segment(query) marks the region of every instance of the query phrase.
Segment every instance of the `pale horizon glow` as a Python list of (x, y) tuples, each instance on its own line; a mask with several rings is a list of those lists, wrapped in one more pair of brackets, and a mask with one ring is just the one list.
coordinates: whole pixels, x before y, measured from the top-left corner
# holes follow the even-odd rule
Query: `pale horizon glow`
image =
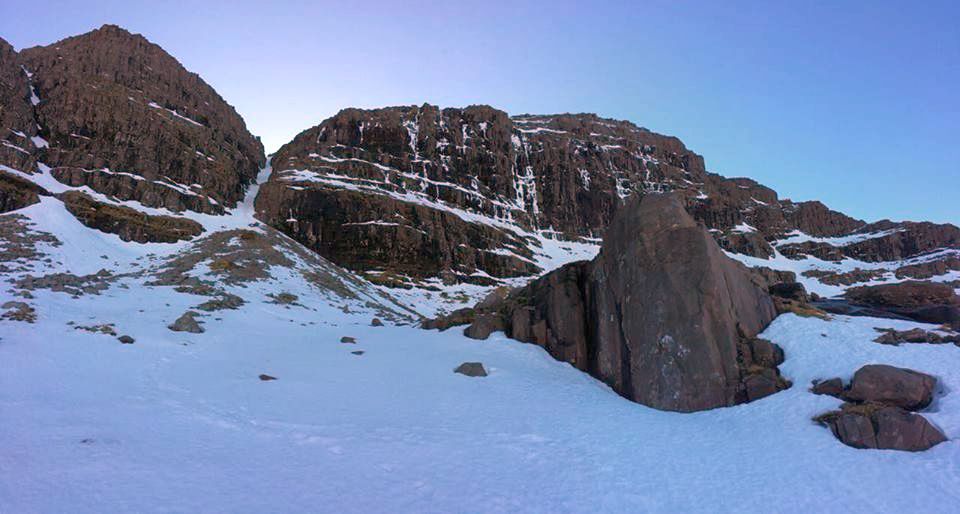
[(430, 103), (444, 107), (488, 104), (511, 113), (594, 112), (603, 117), (629, 120), (654, 131), (679, 137), (690, 149), (704, 156), (709, 171), (728, 176), (746, 176), (774, 189), (785, 199), (822, 201), (830, 207), (868, 221), (889, 219), (960, 223), (960, 98), (955, 89), (960, 80), (960, 4), (938, 0), (910, 6), (897, 2), (773, 4), (766, 2), (723, 3), (719, 2), (486, 2), (480, 5), (451, 2), (272, 2), (163, 2), (35, 0), (28, 8), (6, 9), (0, 23), (0, 35), (18, 49), (52, 42), (113, 23), (149, 38), (203, 78), (239, 112), (270, 152), (345, 107), (369, 108)]

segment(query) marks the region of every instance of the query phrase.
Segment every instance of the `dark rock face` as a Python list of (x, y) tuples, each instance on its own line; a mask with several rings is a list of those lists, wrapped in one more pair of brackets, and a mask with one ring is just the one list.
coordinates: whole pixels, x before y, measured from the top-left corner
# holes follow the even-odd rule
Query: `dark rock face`
[(371, 271), (367, 278), (375, 282), (384, 282), (383, 273), (419, 278), (448, 275), (463, 281), (478, 282), (471, 275), (477, 270), (484, 270), (494, 277), (508, 277), (530, 275), (540, 270), (528, 260), (532, 255), (524, 238), (511, 231), (480, 223), (471, 223), (450, 212), (385, 196), (326, 187), (317, 183), (306, 189), (294, 189), (282, 181), (272, 181), (261, 186), (257, 202), (258, 217), (324, 256), (359, 271)]
[(960, 299), (952, 286), (943, 283), (908, 281), (899, 283), (857, 287), (847, 290), (845, 297), (852, 304), (887, 312), (897, 316), (922, 322), (951, 325), (954, 329), (960, 329)]
[(0, 213), (10, 212), (33, 204), (39, 202), (39, 196), (46, 196), (50, 194), (41, 187), (28, 180), (14, 174), (0, 170)]
[(865, 365), (855, 373), (849, 389), (846, 393), (846, 397), (851, 400), (861, 402), (873, 402), (900, 407), (909, 410), (919, 410), (925, 408), (931, 403), (936, 385), (936, 378), (913, 370), (885, 365)]
[(957, 303), (957, 297), (953, 288), (946, 284), (929, 282), (908, 281), (900, 283), (858, 287), (847, 291), (846, 297), (853, 303), (878, 307), (911, 308), (939, 304)]
[(952, 270), (960, 270), (960, 258), (954, 257), (949, 257), (944, 259), (931, 261), (913, 265), (902, 266), (894, 271), (897, 278), (911, 278), (921, 280), (944, 274)]
[(74, 190), (59, 195), (68, 211), (87, 227), (118, 235), (125, 241), (133, 241), (141, 243), (152, 242), (173, 242), (189, 239), (202, 233), (204, 228), (195, 221), (179, 217), (149, 215), (128, 207), (113, 205), (95, 201), (86, 194)]
[(28, 173), (36, 172), (36, 158), (37, 146), (34, 142), (37, 135), (37, 125), (34, 113), (33, 96), (28, 75), (23, 68), (24, 63), (21, 57), (8, 42), (0, 38), (0, 165), (6, 166)]
[(12, 167), (28, 173), (35, 171), (28, 160), (41, 161), (52, 168), (54, 178), (71, 186), (85, 185), (96, 191), (123, 200), (135, 200), (151, 207), (218, 213), (236, 204), (264, 161), (262, 145), (247, 130), (241, 117), (209, 86), (195, 74), (186, 71), (174, 58), (141, 36), (108, 25), (89, 33), (66, 39), (48, 46), (27, 49), (14, 56), (0, 47), (0, 74), (10, 75), (9, 59), (23, 65), (20, 75), (1, 95), (24, 99), (31, 112), (22, 108), (24, 102), (19, 100), (10, 116), (19, 120), (31, 118), (41, 129), (24, 134), (34, 137), (29, 159)]
[(339, 264), (355, 270), (374, 272), (393, 285), (403, 285), (409, 278), (440, 276), (453, 281), (476, 281), (485, 274), (495, 278), (533, 274), (539, 270), (528, 260), (538, 244), (522, 232), (541, 231), (564, 238), (603, 237), (614, 214), (629, 196), (639, 193), (673, 191), (681, 195), (688, 213), (705, 224), (724, 249), (766, 259), (775, 252), (770, 243), (796, 230), (818, 237), (862, 235), (849, 244), (810, 241), (776, 246), (782, 254), (799, 259), (809, 254), (834, 261), (849, 257), (877, 261), (917, 256), (936, 248), (960, 248), (956, 226), (918, 223), (864, 222), (831, 210), (818, 202), (794, 202), (779, 199), (776, 192), (746, 178), (724, 178), (705, 171), (703, 159), (677, 140), (625, 122), (584, 114), (510, 116), (488, 106), (440, 109), (428, 104), (418, 107), (393, 107), (370, 110), (348, 109), (302, 133), (278, 151), (273, 160), (274, 173), (257, 198), (258, 217)]
[(789, 386), (775, 368), (783, 359), (781, 350), (771, 343), (754, 338), (776, 315), (772, 300), (747, 269), (725, 256), (711, 236), (688, 215), (677, 195), (650, 194), (630, 201), (616, 216), (607, 233), (600, 255), (594, 261), (573, 263), (545, 275), (481, 311), (471, 328), (481, 335), (502, 327), (509, 337), (543, 346), (551, 355), (599, 378), (628, 399), (663, 410), (692, 411), (731, 405), (763, 397)]

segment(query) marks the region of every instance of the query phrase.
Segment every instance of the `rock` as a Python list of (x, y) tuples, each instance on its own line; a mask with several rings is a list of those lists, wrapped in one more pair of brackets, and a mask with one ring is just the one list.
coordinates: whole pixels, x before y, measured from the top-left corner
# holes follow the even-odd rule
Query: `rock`
[(877, 439), (877, 449), (893, 449), (909, 451), (923, 451), (947, 440), (943, 433), (922, 416), (894, 407), (886, 407), (876, 412), (872, 418), (876, 425)]
[(877, 307), (910, 308), (922, 307), (931, 305), (954, 304), (958, 302), (954, 289), (948, 285), (934, 282), (908, 281), (898, 283), (856, 287), (847, 290), (845, 295), (852, 303)]
[(195, 333), (203, 333), (204, 329), (200, 325), (198, 321), (193, 317), (198, 314), (192, 311), (187, 311), (182, 315), (172, 324), (167, 327), (173, 331)]
[(114, 205), (96, 201), (84, 193), (76, 191), (68, 191), (60, 195), (67, 210), (86, 226), (108, 233), (117, 234), (122, 240), (142, 243), (159, 242), (171, 243), (192, 238), (203, 232), (203, 227), (198, 223), (190, 219), (161, 215), (149, 215), (130, 207)]
[(455, 326), (467, 324), (473, 322), (476, 314), (474, 308), (463, 308), (454, 311), (448, 314), (442, 315), (432, 319), (425, 319), (421, 321), (421, 328), (429, 330), (436, 329), (443, 331)]
[(453, 371), (470, 377), (486, 377), (488, 374), (481, 362), (464, 362)]
[(898, 336), (897, 331), (891, 329), (889, 330), (885, 330), (881, 335), (874, 339), (873, 341), (881, 344), (894, 345), (898, 345), (903, 341)]
[(946, 274), (952, 270), (960, 270), (960, 257), (951, 256), (940, 259), (925, 262), (913, 265), (909, 265), (900, 267), (895, 270), (896, 277), (901, 279), (908, 278), (922, 280)]
[(748, 340), (753, 363), (765, 368), (775, 368), (784, 362), (784, 356), (783, 351), (778, 345), (774, 344), (767, 340), (758, 338), (752, 338)]
[(905, 331), (897, 331), (893, 329), (874, 328), (878, 331), (883, 333), (873, 341), (883, 344), (896, 345), (903, 343), (924, 343), (939, 344), (949, 342), (948, 338), (945, 338), (934, 332), (927, 331), (920, 328), (916, 328)]
[(271, 293), (267, 295), (271, 299), (271, 303), (282, 305), (296, 305), (299, 299), (297, 295), (285, 292), (275, 293)]
[(472, 322), (464, 331), (464, 335), (469, 338), (479, 340), (485, 340), (494, 332), (503, 330), (505, 326), (500, 315), (485, 313)]
[(348, 336), (345, 336), (341, 337), (340, 342), (346, 344), (356, 344), (356, 340), (354, 337)]
[(496, 311), (500, 309), (505, 301), (513, 290), (513, 288), (506, 286), (500, 286), (495, 288), (485, 296), (483, 300), (476, 305), (476, 309), (480, 311)]
[(480, 338), (501, 325), (509, 337), (542, 346), (553, 356), (597, 377), (625, 397), (656, 409), (690, 411), (726, 406), (759, 398), (789, 386), (774, 367), (782, 360), (782, 353), (770, 342), (751, 339), (775, 317), (774, 305), (767, 292), (743, 266), (725, 256), (713, 238), (686, 213), (678, 196), (653, 194), (631, 200), (617, 214), (607, 232), (600, 255), (594, 261), (573, 263), (547, 274), (506, 297), (501, 311), (482, 313), (467, 331)]
[(746, 401), (753, 401), (773, 394), (785, 388), (779, 384), (776, 378), (760, 374), (754, 374), (746, 376), (743, 381), (746, 392)]
[[(252, 183), (265, 160), (262, 144), (250, 133), (238, 113), (195, 73), (189, 72), (159, 46), (115, 26), (106, 25), (97, 30), (48, 45), (28, 48), (19, 53), (20, 63), (32, 73), (28, 87), (15, 83), (23, 99), (31, 98), (30, 86), (41, 101), (31, 107), (36, 117), (28, 136), (39, 135), (47, 142), (31, 149), (33, 159), (49, 165), (54, 179), (71, 186), (86, 186), (97, 192), (122, 200), (134, 200), (148, 207), (164, 207), (174, 211), (188, 210), (216, 214), (242, 200), (246, 184)], [(3, 127), (15, 127), (4, 120)]]
[[(0, 107), (0, 132), (0, 137), (3, 141), (0, 145), (0, 164), (28, 173), (36, 172), (37, 148), (32, 142), (37, 135), (39, 127), (35, 115), (35, 107), (32, 103), (30, 79), (22, 68), (27, 64), (9, 43), (0, 38)], [(35, 195), (18, 187), (12, 190), (0, 178), (0, 212), (5, 212), (28, 205), (35, 202)]]
[(816, 278), (821, 282), (830, 285), (851, 285), (856, 283), (865, 282), (881, 278), (887, 273), (887, 270), (880, 269), (872, 270), (865, 270), (858, 268), (851, 271), (842, 273), (823, 270), (807, 270), (802, 273), (802, 276)]
[(35, 322), (37, 318), (35, 309), (27, 303), (18, 301), (7, 301), (2, 306), (3, 309), (8, 309), (8, 311), (2, 314), (1, 319), (31, 323)]
[(128, 335), (122, 335), (118, 337), (119, 342), (123, 344), (132, 344), (136, 341), (135, 340), (134, 338)]
[(849, 389), (845, 394), (847, 399), (859, 402), (873, 402), (900, 407), (909, 410), (918, 410), (926, 407), (931, 403), (936, 385), (936, 378), (913, 370), (885, 365), (867, 365), (860, 368), (854, 375)]
[(375, 327), (379, 327), (383, 326), (383, 322), (378, 318), (374, 317), (371, 321), (371, 326)]
[(265, 374), (260, 374), (258, 378), (262, 381), (270, 381), (277, 380), (277, 378), (276, 377)]
[(351, 351), (351, 354), (359, 356), (360, 355), (362, 355), (366, 352), (362, 350), (358, 350), (356, 351)]
[(847, 290), (845, 296), (851, 304), (863, 306), (920, 322), (940, 324), (946, 324), (956, 329), (960, 329), (960, 300), (952, 286), (943, 283), (912, 281), (898, 283), (856, 287)]
[(812, 393), (819, 395), (827, 395), (839, 398), (842, 398), (844, 390), (842, 380), (839, 378), (832, 378), (826, 380), (814, 381), (811, 390)]
[(2, 170), (0, 170), (0, 213), (3, 213), (19, 209), (39, 202), (39, 196), (47, 196), (50, 194), (46, 190), (30, 181)]
[[(505, 220), (524, 230), (549, 229), (561, 239), (601, 238), (627, 195), (670, 190), (677, 191), (690, 215), (714, 231), (716, 239), (728, 250), (765, 258), (773, 253), (770, 242), (796, 229), (814, 236), (842, 236), (861, 230), (868, 224), (831, 210), (819, 202), (794, 202), (778, 198), (776, 192), (748, 179), (730, 179), (707, 173), (701, 156), (687, 149), (679, 139), (657, 134), (628, 122), (605, 119), (589, 114), (512, 117), (488, 106), (441, 109), (432, 105), (345, 110), (296, 136), (274, 155), (275, 172), (260, 189), (256, 209), (260, 218), (340, 265), (359, 271), (374, 271), (368, 278), (400, 288), (427, 277), (440, 277), (445, 281), (497, 283), (493, 279), (538, 273), (527, 260), (538, 244), (488, 220)], [(935, 229), (914, 235), (902, 244), (885, 244), (876, 248), (877, 257), (897, 245), (901, 255), (910, 254), (910, 240), (925, 246), (950, 244), (950, 229)], [(838, 260), (844, 258), (844, 248), (815, 245), (784, 245), (784, 253), (800, 257), (812, 253)], [(335, 175), (366, 184), (363, 190), (338, 186), (324, 179)], [(450, 212), (449, 206), (481, 220), (473, 224)], [(856, 251), (873, 258), (870, 247), (862, 245)]]
[(848, 446), (863, 449), (889, 449), (907, 451), (923, 451), (947, 440), (942, 432), (927, 421), (923, 416), (908, 412), (900, 408), (878, 404), (862, 404), (858, 405), (847, 403), (842, 406), (840, 411), (833, 411), (820, 416), (815, 420), (830, 427), (835, 437)]
[(781, 298), (796, 301), (800, 303), (807, 303), (810, 301), (804, 286), (798, 282), (781, 282), (769, 286), (768, 291), (772, 295)]
[(231, 293), (221, 292), (217, 298), (209, 300), (197, 306), (197, 309), (209, 312), (228, 309), (233, 310), (237, 309), (245, 304), (245, 301), (240, 297)]

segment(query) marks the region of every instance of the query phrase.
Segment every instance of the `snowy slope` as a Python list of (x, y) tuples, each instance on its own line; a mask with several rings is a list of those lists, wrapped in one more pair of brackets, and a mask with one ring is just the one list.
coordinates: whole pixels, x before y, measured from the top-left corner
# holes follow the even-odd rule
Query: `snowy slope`
[[(786, 512), (833, 511), (940, 511), (960, 500), (959, 445), (953, 440), (922, 454), (855, 450), (842, 445), (809, 418), (838, 404), (838, 400), (810, 395), (804, 387), (812, 378), (850, 374), (863, 363), (880, 362), (913, 367), (941, 377), (943, 393), (927, 416), (953, 439), (960, 432), (960, 350), (951, 345), (892, 347), (872, 343), (873, 325), (905, 328), (915, 324), (839, 316), (830, 322), (783, 315), (765, 334), (786, 349), (784, 373), (798, 384), (792, 389), (751, 404), (693, 414), (663, 413), (626, 401), (586, 375), (555, 361), (539, 348), (496, 336), (487, 342), (468, 341), (454, 330), (439, 334), (406, 327), (370, 327), (367, 317), (323, 308), (319, 312), (260, 303), (226, 313), (203, 334), (177, 334), (164, 329), (164, 296), (141, 297), (134, 291), (116, 291), (112, 301), (75, 301), (60, 293), (44, 293), (38, 324), (2, 324), (0, 391), (0, 439), (6, 442), (0, 456), (0, 503), (6, 512), (203, 511), (207, 512), (304, 511), (355, 512), (515, 512), (731, 511), (749, 508)], [(73, 330), (64, 322), (91, 318), (125, 320), (120, 326), (138, 337), (134, 345), (121, 345), (112, 337)], [(492, 371), (488, 378), (469, 378), (451, 372), (462, 361), (483, 361)], [(131, 320), (130, 301), (146, 309), (142, 316)], [(357, 337), (357, 345), (339, 343), (342, 335)], [(276, 381), (260, 382), (260, 373), (276, 376)]]
[[(905, 329), (922, 324), (839, 316), (830, 321), (783, 315), (763, 334), (785, 348), (784, 373), (796, 386), (752, 404), (692, 414), (660, 412), (625, 400), (600, 383), (532, 346), (495, 335), (485, 343), (464, 338), (456, 328), (443, 333), (405, 326), (414, 316), (387, 296), (319, 259), (314, 261), (253, 220), (249, 200), (227, 217), (196, 216), (209, 232), (194, 242), (140, 245), (84, 228), (54, 199), (47, 199), (17, 212), (32, 234), (48, 233), (60, 240), (30, 242), (42, 256), (6, 264), (26, 267), (5, 274), (4, 279), (69, 271), (80, 276), (107, 267), (116, 272), (101, 291), (75, 294), (37, 287), (24, 299), (5, 286), (0, 301), (25, 301), (36, 309), (36, 323), (0, 320), (0, 511), (5, 512), (555, 512), (708, 512), (759, 509), (786, 512), (945, 511), (960, 503), (960, 446), (954, 439), (923, 453), (857, 450), (844, 446), (809, 418), (839, 405), (839, 400), (808, 393), (811, 379), (850, 375), (861, 365), (876, 362), (911, 367), (940, 377), (940, 395), (925, 415), (952, 439), (960, 436), (960, 351), (953, 345), (884, 346), (872, 342), (875, 326)], [(247, 302), (239, 308), (200, 313), (204, 334), (173, 332), (166, 328), (178, 315), (209, 298), (149, 284), (173, 264), (189, 262), (185, 276), (219, 280), (212, 262), (241, 243), (239, 236), (226, 238), (222, 249), (193, 260), (204, 243), (246, 228), (267, 239), (293, 264), (270, 267), (267, 279), (216, 284)], [(451, 303), (436, 291), (400, 292), (422, 312)], [(590, 247), (545, 241), (545, 253), (560, 263), (570, 255), (592, 256)], [(451, 371), (464, 361), (482, 361), (492, 374), (472, 379)], [(115, 336), (76, 328), (108, 324), (137, 341), (121, 345)], [(304, 278), (304, 271), (324, 272), (326, 289)], [(392, 316), (385, 327), (371, 327), (372, 316)], [(298, 296), (293, 305), (275, 302), (281, 292)], [(357, 344), (340, 343), (342, 336), (356, 337)], [(278, 378), (261, 382), (260, 373)]]

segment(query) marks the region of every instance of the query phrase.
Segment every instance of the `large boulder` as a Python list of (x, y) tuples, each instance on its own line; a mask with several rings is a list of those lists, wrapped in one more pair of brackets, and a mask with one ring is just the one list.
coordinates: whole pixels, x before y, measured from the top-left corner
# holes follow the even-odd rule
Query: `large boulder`
[(863, 366), (854, 375), (849, 389), (846, 393), (846, 398), (859, 402), (878, 402), (911, 410), (918, 410), (926, 407), (931, 403), (937, 380), (929, 375), (909, 369), (877, 364)]
[(835, 437), (848, 446), (863, 449), (890, 449), (906, 451), (923, 451), (946, 440), (944, 434), (921, 415), (915, 414), (900, 408), (881, 404), (844, 404), (841, 410), (827, 413), (816, 419), (829, 426)]
[(600, 255), (593, 261), (568, 264), (511, 293), (494, 312), (478, 313), (478, 320), (498, 319), (509, 337), (543, 346), (551, 355), (597, 377), (626, 398), (661, 410), (694, 411), (732, 405), (765, 396), (789, 386), (776, 369), (783, 356), (774, 344), (753, 339), (777, 314), (769, 294), (742, 265), (727, 257), (709, 233), (685, 211), (679, 195), (651, 194), (632, 199), (616, 214), (604, 240)]

